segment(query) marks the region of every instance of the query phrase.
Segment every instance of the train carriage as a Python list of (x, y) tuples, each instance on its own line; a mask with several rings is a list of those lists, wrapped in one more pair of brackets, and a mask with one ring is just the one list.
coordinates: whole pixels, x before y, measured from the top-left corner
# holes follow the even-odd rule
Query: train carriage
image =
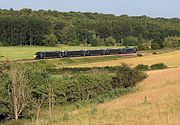
[(137, 51), (137, 49), (133, 48), (118, 48), (116, 49), (105, 49), (89, 50), (80, 50), (64, 51), (53, 51), (41, 52), (37, 52), (35, 55), (34, 59), (44, 59), (57, 58), (72, 57), (90, 56), (106, 55), (124, 54), (129, 54), (138, 52)]

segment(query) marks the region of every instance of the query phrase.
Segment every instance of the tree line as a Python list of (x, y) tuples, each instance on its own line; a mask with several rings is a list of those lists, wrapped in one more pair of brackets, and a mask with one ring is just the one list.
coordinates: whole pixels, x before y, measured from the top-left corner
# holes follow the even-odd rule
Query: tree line
[(180, 19), (176, 18), (169, 19), (163, 18), (152, 18), (145, 16), (131, 16), (125, 15), (117, 16), (110, 14), (91, 13), (73, 12), (61, 12), (50, 10), (41, 10), (35, 11), (30, 9), (26, 9), (16, 10), (11, 9), (9, 10), (0, 10), (0, 45), (4, 45), (8, 46), (13, 45), (41, 45), (54, 46), (58, 44), (77, 45), (81, 44), (95, 46), (108, 45), (117, 45), (136, 46), (141, 45), (140, 48), (146, 48), (150, 45), (153, 48), (162, 48), (166, 45), (164, 40), (167, 40), (167, 37), (180, 37)]

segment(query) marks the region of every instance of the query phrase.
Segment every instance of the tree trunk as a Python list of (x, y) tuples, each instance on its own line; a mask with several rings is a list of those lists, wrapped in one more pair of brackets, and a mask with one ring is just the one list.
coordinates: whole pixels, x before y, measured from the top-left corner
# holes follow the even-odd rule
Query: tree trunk
[(49, 93), (48, 95), (49, 101), (49, 116), (51, 119), (52, 113), (52, 89), (50, 84), (48, 85), (49, 89)]

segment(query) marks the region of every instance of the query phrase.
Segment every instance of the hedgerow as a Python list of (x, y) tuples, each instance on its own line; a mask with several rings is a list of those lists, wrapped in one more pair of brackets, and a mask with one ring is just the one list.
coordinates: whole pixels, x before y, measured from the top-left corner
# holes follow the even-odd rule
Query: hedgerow
[(164, 69), (168, 68), (167, 65), (166, 65), (163, 63), (157, 63), (159, 64), (154, 64), (150, 66), (151, 70), (155, 70)]

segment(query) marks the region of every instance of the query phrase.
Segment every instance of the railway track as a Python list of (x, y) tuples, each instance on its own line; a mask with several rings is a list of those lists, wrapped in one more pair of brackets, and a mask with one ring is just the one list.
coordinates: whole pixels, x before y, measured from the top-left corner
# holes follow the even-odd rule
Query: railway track
[[(113, 55), (105, 55), (93, 56), (89, 56), (75, 57), (63, 57), (66, 58), (71, 58), (69, 59), (73, 58), (77, 58), (75, 59), (82, 58), (88, 58), (103, 57), (115, 56), (128, 57), (134, 57), (138, 55), (136, 54), (117, 54)], [(11, 61), (19, 63), (34, 62), (41, 61), (42, 60), (46, 61), (51, 60), (64, 59), (62, 58), (51, 58), (49, 59), (37, 59), (39, 60), (31, 59), (23, 59), (11, 60)]]

